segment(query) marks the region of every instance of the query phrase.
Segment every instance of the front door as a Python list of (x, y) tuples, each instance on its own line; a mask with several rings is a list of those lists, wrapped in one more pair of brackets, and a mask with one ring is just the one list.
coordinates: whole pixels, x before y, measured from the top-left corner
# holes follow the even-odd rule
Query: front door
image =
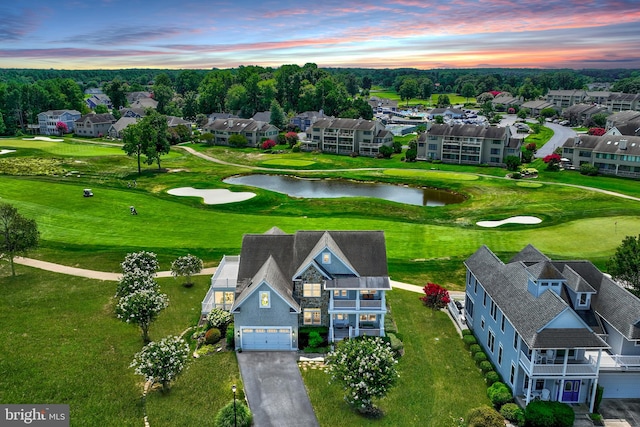
[(577, 402), (579, 399), (579, 394), (581, 382), (580, 380), (566, 380), (564, 383), (564, 388), (562, 394), (562, 402)]

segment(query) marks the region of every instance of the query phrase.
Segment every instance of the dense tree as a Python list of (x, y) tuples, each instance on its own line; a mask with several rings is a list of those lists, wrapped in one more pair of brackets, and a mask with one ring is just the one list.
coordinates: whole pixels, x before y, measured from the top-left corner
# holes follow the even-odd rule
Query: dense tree
[(521, 161), (519, 157), (511, 155), (512, 156), (508, 156), (505, 158), (505, 162), (507, 169), (508, 170), (513, 171), (517, 171), (521, 164)]
[(276, 99), (274, 99), (271, 104), (270, 109), (270, 123), (276, 127), (281, 130), (284, 129), (285, 123), (285, 117), (284, 112)]
[(14, 258), (19, 255), (26, 254), (28, 250), (38, 247), (39, 238), (39, 234), (35, 220), (26, 218), (20, 214), (15, 206), (5, 203), (0, 203), (0, 259), (4, 258), (8, 259), (10, 265), (12, 276), (15, 276)]
[(131, 157), (135, 156), (137, 160), (138, 172), (139, 176), (141, 173), (141, 156), (146, 150), (143, 144), (147, 143), (141, 140), (140, 135), (140, 127), (136, 124), (131, 124), (121, 131), (123, 145), (122, 148), (127, 155)]
[(184, 104), (182, 108), (182, 117), (186, 120), (194, 121), (198, 113), (198, 104), (197, 93), (193, 91), (189, 91), (184, 94)]
[(422, 78), (419, 82), (419, 91), (418, 96), (422, 99), (429, 100), (431, 97), (433, 90), (433, 83), (431, 79), (427, 78)]
[(607, 263), (607, 270), (614, 280), (621, 282), (627, 288), (637, 296), (640, 297), (640, 234), (638, 237), (630, 236), (626, 236), (623, 240), (621, 244), (616, 250), (615, 254), (611, 257)]
[(523, 98), (525, 101), (534, 99), (538, 97), (541, 93), (532, 82), (531, 79), (525, 79), (524, 84), (520, 87), (519, 92), (519, 96)]
[(241, 113), (247, 109), (247, 91), (245, 87), (239, 84), (234, 84), (228, 89), (225, 99), (225, 107), (227, 111), (234, 112), (239, 112)]
[(469, 98), (474, 97), (476, 94), (476, 89), (473, 83), (467, 82), (462, 87), (460, 92), (461, 96), (465, 97), (467, 103), (469, 102)]
[(556, 114), (557, 116), (557, 111), (553, 108), (545, 108), (540, 111), (540, 116), (544, 117), (545, 118), (550, 118), (555, 116)]
[(100, 104), (95, 107), (94, 112), (97, 114), (103, 114), (108, 113), (108, 108), (107, 106), (103, 104)]
[(150, 108), (146, 114), (136, 125), (139, 129), (139, 137), (142, 142), (143, 151), (146, 158), (146, 162), (150, 165), (155, 161), (159, 169), (161, 169), (161, 156), (168, 154), (170, 150), (170, 144), (168, 138), (168, 130), (167, 117)]
[(247, 138), (244, 135), (240, 134), (233, 134), (228, 138), (228, 142), (230, 146), (241, 148), (247, 146), (248, 142)]
[(156, 83), (153, 87), (153, 97), (158, 103), (157, 107), (157, 111), (161, 114), (166, 114), (169, 104), (174, 96), (174, 91), (172, 87), (167, 85), (161, 84)]
[(129, 89), (129, 85), (116, 77), (112, 81), (105, 83), (103, 87), (103, 91), (110, 99), (113, 106), (116, 110), (126, 106), (127, 104), (127, 100), (126, 96)]
[(4, 134), (6, 131), (6, 127), (3, 116), (2, 112), (0, 112), (0, 135)]
[(437, 106), (441, 108), (443, 107), (447, 107), (451, 105), (450, 99), (449, 99), (448, 95), (444, 94), (442, 94), (438, 96), (437, 102)]
[(410, 99), (418, 95), (419, 91), (419, 88), (417, 80), (410, 78), (404, 80), (401, 85), (398, 92), (402, 100), (406, 100), (408, 105)]
[(175, 89), (178, 94), (184, 95), (188, 92), (196, 92), (199, 86), (202, 79), (202, 74), (197, 72), (194, 70), (183, 70), (177, 75), (175, 83)]
[(596, 126), (602, 128), (604, 128), (606, 124), (607, 119), (607, 115), (603, 113), (598, 113), (591, 116), (591, 123)]

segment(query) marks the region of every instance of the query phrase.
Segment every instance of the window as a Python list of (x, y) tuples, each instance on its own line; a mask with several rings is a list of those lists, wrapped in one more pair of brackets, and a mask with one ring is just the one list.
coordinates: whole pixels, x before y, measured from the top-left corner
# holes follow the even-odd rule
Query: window
[(324, 252), (322, 255), (322, 263), (325, 264), (330, 264), (331, 262), (331, 253), (327, 252)]
[(491, 353), (494, 353), (495, 345), (495, 336), (492, 330), (490, 329), (489, 328), (488, 335), (488, 347)]
[(491, 148), (490, 153), (492, 155), (499, 155), (500, 153), (500, 149), (498, 148)]
[(485, 327), (485, 321), (484, 317), (481, 317), (481, 329), (483, 329), (484, 331)]
[(503, 355), (503, 347), (500, 343), (499, 347), (498, 356), (498, 365), (500, 365), (501, 367)]
[(579, 305), (586, 305), (587, 303), (587, 294), (585, 293), (580, 293), (580, 298)]
[(428, 150), (432, 151), (436, 151), (437, 149), (437, 144), (435, 144), (429, 143), (428, 146)]
[(476, 294), (477, 296), (478, 290), (478, 282), (476, 278), (475, 277), (473, 278), (474, 284), (474, 294)]
[(259, 307), (262, 308), (270, 308), (270, 292), (268, 291), (261, 291), (259, 294)]
[(363, 322), (375, 322), (377, 317), (376, 316), (375, 314), (361, 314), (359, 317), (360, 321)]
[(217, 308), (229, 309), (233, 305), (234, 299), (234, 292), (218, 292), (218, 291), (214, 293), (214, 301)]
[(486, 307), (487, 303), (487, 294), (485, 290), (483, 297), (483, 306)]
[(361, 297), (361, 299), (369, 300), (374, 299), (375, 294), (376, 296), (377, 291), (373, 290), (368, 290), (364, 291), (360, 291)]
[(493, 320), (495, 321), (497, 317), (497, 307), (493, 300), (491, 300), (490, 303), (490, 314)]
[(467, 318), (468, 316), (471, 320), (473, 318), (474, 306), (474, 304), (472, 300), (467, 296), (465, 302), (465, 310), (467, 314)]
[(501, 325), (501, 330), (504, 334), (505, 328), (506, 319), (504, 315), (505, 314), (502, 314)]
[(514, 364), (512, 362), (510, 372), (510, 383), (512, 387), (514, 385), (516, 368)]
[(334, 290), (333, 292), (333, 296), (339, 298), (346, 298), (348, 295), (348, 291), (346, 290)]
[(518, 342), (519, 338), (518, 333), (514, 331), (514, 338), (513, 345), (514, 349), (517, 349), (518, 346)]
[(303, 314), (303, 323), (306, 325), (321, 325), (321, 310), (317, 308), (305, 308)]
[(321, 284), (319, 283), (305, 283), (303, 286), (303, 296), (306, 297), (320, 297), (321, 295)]

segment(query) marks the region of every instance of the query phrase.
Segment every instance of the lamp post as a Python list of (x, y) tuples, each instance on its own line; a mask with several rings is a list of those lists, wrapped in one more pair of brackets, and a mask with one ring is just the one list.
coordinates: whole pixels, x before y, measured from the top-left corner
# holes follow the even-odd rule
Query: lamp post
[(237, 427), (237, 420), (236, 401), (236, 394), (237, 388), (235, 384), (233, 385), (232, 386), (233, 397), (234, 415), (234, 427)]

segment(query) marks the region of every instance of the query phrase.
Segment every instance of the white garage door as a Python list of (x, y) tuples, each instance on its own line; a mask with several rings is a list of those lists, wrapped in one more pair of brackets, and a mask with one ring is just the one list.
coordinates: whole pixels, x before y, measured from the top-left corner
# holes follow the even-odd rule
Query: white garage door
[(269, 328), (245, 328), (247, 327), (241, 329), (242, 340), (241, 347), (244, 350), (291, 350), (291, 327), (283, 327), (279, 328), (275, 327)]
[(640, 398), (640, 373), (632, 372), (609, 373), (605, 373), (601, 372), (598, 383), (604, 387), (603, 394), (603, 398)]

